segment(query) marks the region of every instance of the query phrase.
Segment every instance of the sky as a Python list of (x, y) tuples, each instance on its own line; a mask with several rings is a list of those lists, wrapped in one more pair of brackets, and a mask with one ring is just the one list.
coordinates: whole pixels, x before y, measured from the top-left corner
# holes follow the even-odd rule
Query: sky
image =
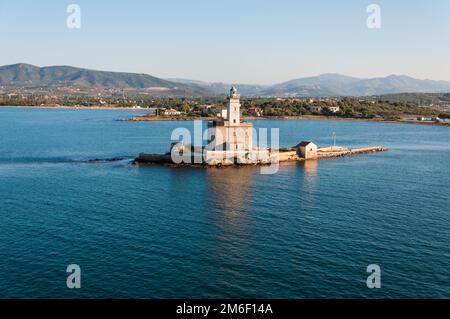
[[(57, 65), (68, 65), (100, 70), (146, 73), (163, 78), (182, 78), (216, 82), (266, 84), (277, 83), (292, 79), (328, 73), (337, 73), (364, 78), (403, 74), (421, 79), (450, 80), (450, 0), (444, 0), (269, 0), (140, 0), (69, 0), (0, 0), (0, 64), (28, 63), (40, 66)], [(76, 3), (81, 7), (81, 29), (67, 28), (67, 6)], [(380, 6), (381, 29), (367, 28), (367, 8), (372, 3)]]

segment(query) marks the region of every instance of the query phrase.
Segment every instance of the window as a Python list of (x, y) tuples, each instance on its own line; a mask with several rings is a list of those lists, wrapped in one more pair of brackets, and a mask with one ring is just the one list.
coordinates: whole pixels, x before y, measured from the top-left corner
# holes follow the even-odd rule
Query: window
[(233, 122), (236, 123), (236, 119), (234, 119)]

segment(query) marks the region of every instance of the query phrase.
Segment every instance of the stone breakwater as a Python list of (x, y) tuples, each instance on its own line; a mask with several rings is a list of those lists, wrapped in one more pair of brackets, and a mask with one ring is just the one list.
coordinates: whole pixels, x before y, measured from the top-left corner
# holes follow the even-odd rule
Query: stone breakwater
[[(148, 154), (142, 153), (134, 160), (133, 164), (137, 165), (146, 164), (153, 164), (179, 166), (191, 166), (214, 167), (229, 166), (252, 165), (269, 165), (275, 162), (302, 161), (308, 160), (299, 155), (298, 150), (292, 149), (286, 149), (282, 151), (274, 152), (268, 150), (270, 160), (249, 162), (243, 162), (231, 158), (225, 161), (217, 162), (198, 161), (198, 157), (202, 158), (202, 153), (194, 154), (187, 160), (181, 163), (175, 163), (170, 154)], [(387, 149), (381, 146), (376, 146), (350, 149), (335, 146), (331, 147), (318, 148), (317, 152), (317, 157), (309, 160), (317, 160), (331, 158), (335, 158), (347, 156), (351, 156), (374, 153), (387, 151)], [(197, 161), (193, 161), (195, 157), (197, 157)]]
[(329, 150), (331, 151), (319, 149), (317, 153), (318, 159), (332, 158), (339, 157), (356, 155), (374, 153), (387, 151), (387, 149), (381, 146), (372, 146), (374, 147), (369, 147), (350, 149), (345, 149), (335, 150), (337, 151)]

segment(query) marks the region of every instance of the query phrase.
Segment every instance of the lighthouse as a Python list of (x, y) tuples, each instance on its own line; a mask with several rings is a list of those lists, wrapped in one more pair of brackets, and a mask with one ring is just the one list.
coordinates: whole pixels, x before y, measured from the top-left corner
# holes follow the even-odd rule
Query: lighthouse
[(240, 100), (240, 96), (237, 92), (237, 89), (233, 86), (230, 91), (230, 94), (227, 99), (227, 119), (230, 124), (230, 126), (239, 126), (240, 124), (240, 106), (241, 108)]
[(241, 121), (241, 115), (240, 106), (241, 108), (240, 97), (237, 90), (234, 86), (230, 89), (230, 93), (227, 98), (227, 118), (219, 121), (212, 121), (208, 123), (208, 143), (211, 150), (218, 151), (231, 151), (243, 153), (247, 153), (252, 151), (253, 139), (253, 127), (252, 123), (244, 122)]

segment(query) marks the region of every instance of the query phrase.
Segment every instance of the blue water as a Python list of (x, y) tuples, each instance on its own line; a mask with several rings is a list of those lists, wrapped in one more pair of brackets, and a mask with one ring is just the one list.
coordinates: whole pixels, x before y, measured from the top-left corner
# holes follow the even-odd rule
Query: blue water
[[(280, 128), (281, 146), (291, 146), (303, 139), (310, 139), (321, 145), (330, 145), (332, 132), (336, 132), (338, 144), (349, 146), (383, 145), (390, 148), (390, 152), (304, 163), (283, 164), (276, 175), (261, 175), (258, 167), (218, 169), (151, 167), (135, 167), (129, 163), (139, 152), (166, 152), (172, 129), (181, 126), (192, 128), (192, 122), (119, 122), (113, 120), (142, 113), (137, 111), (73, 110), (46, 110), (1, 108), (0, 117), (0, 298), (211, 298), (215, 297), (298, 298), (450, 298), (450, 131), (449, 127), (337, 121), (255, 121), (257, 127)], [(66, 287), (66, 266), (73, 263), (80, 265), (82, 272), (82, 289), (72, 291)], [(377, 263), (381, 268), (381, 289), (371, 290), (366, 287), (366, 266)], [(88, 164), (79, 161), (123, 156), (120, 162)]]

